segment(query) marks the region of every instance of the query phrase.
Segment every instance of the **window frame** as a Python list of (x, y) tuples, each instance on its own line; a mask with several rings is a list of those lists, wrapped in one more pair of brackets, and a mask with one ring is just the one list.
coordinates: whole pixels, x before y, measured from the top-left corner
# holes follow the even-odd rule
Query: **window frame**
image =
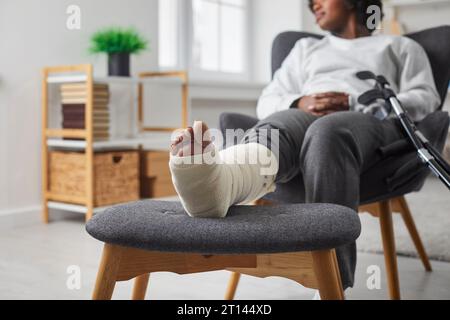
[(244, 70), (240, 73), (235, 73), (219, 71), (211, 71), (202, 69), (193, 65), (193, 39), (194, 33), (192, 0), (178, 0), (178, 26), (177, 45), (178, 49), (177, 56), (177, 65), (172, 67), (158, 67), (162, 70), (183, 69), (189, 71), (189, 76), (192, 80), (205, 81), (230, 82), (234, 81), (243, 82), (250, 82), (252, 73), (251, 57), (252, 55), (252, 47), (250, 43), (252, 31), (252, 0), (246, 0), (246, 14), (245, 33), (243, 42), (244, 60)]

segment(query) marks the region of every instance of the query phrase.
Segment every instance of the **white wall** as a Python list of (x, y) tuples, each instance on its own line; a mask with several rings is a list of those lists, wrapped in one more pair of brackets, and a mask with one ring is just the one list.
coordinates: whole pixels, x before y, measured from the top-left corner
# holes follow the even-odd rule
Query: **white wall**
[[(147, 52), (134, 59), (132, 68), (139, 71), (156, 69), (157, 63), (157, 19), (157, 0), (41, 0), (37, 1), (23, 0), (0, 0), (0, 37), (1, 41), (0, 56), (0, 214), (11, 210), (40, 205), (40, 126), (41, 122), (40, 111), (40, 69), (46, 65), (93, 63), (97, 74), (106, 75), (106, 57), (94, 57), (87, 53), (89, 36), (99, 28), (112, 25), (135, 26), (150, 42), (151, 52)], [(70, 31), (66, 29), (66, 7), (71, 4), (80, 5), (82, 12), (82, 28), (78, 31)]]
[(251, 59), (252, 63), (254, 80), (258, 82), (268, 82), (271, 78), (271, 48), (273, 39), (281, 32), (286, 31), (293, 31), (300, 30), (302, 25), (302, 0), (253, 0), (254, 18), (252, 26), (253, 30), (253, 51)]

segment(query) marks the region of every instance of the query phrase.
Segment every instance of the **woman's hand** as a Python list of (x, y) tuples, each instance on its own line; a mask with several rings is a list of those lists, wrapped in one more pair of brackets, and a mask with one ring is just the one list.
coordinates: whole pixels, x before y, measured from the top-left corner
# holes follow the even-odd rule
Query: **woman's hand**
[(316, 116), (324, 116), (331, 113), (342, 111), (348, 111), (350, 107), (349, 104), (349, 94), (340, 92), (327, 92), (303, 97), (299, 100), (298, 104), (298, 108), (304, 111), (312, 114)]

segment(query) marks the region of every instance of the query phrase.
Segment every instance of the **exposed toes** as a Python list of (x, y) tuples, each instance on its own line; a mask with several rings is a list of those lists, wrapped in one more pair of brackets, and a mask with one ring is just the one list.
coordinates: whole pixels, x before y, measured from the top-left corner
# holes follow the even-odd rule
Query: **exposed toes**
[[(204, 153), (208, 151), (208, 147), (212, 145), (211, 139), (208, 133), (208, 127), (203, 122), (195, 121), (193, 126), (180, 131), (179, 134), (171, 144), (171, 154), (178, 157), (189, 156), (198, 153)], [(201, 150), (199, 152), (195, 149)], [(197, 145), (197, 148), (194, 146)]]

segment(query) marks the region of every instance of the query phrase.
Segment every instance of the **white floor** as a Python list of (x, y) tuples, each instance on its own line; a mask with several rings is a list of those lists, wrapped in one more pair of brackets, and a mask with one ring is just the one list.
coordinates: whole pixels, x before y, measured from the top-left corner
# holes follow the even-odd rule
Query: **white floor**
[[(0, 226), (0, 299), (89, 299), (92, 291), (101, 252), (102, 245), (84, 232), (83, 216), (75, 215), (54, 220), (50, 225), (41, 224), (35, 220)], [(222, 299), (227, 283), (229, 273), (225, 271), (183, 276), (166, 273), (159, 273), (152, 275), (147, 298), (152, 299)], [(404, 299), (450, 299), (450, 263), (433, 262), (434, 272), (425, 274), (419, 260), (399, 257), (402, 293)], [(244, 276), (238, 289), (237, 299), (312, 299), (314, 291), (304, 288), (289, 280), (278, 278), (262, 279)], [(356, 287), (347, 291), (347, 299), (387, 299), (387, 292), (384, 271), (383, 256), (371, 254), (359, 254)], [(367, 272), (368, 267), (376, 265), (381, 268), (381, 289), (368, 290), (366, 283), (369, 276)], [(69, 290), (66, 283), (69, 277), (67, 270), (69, 266), (79, 266), (81, 273), (81, 289)], [(114, 295), (114, 299), (129, 299), (132, 282), (118, 284)]]

